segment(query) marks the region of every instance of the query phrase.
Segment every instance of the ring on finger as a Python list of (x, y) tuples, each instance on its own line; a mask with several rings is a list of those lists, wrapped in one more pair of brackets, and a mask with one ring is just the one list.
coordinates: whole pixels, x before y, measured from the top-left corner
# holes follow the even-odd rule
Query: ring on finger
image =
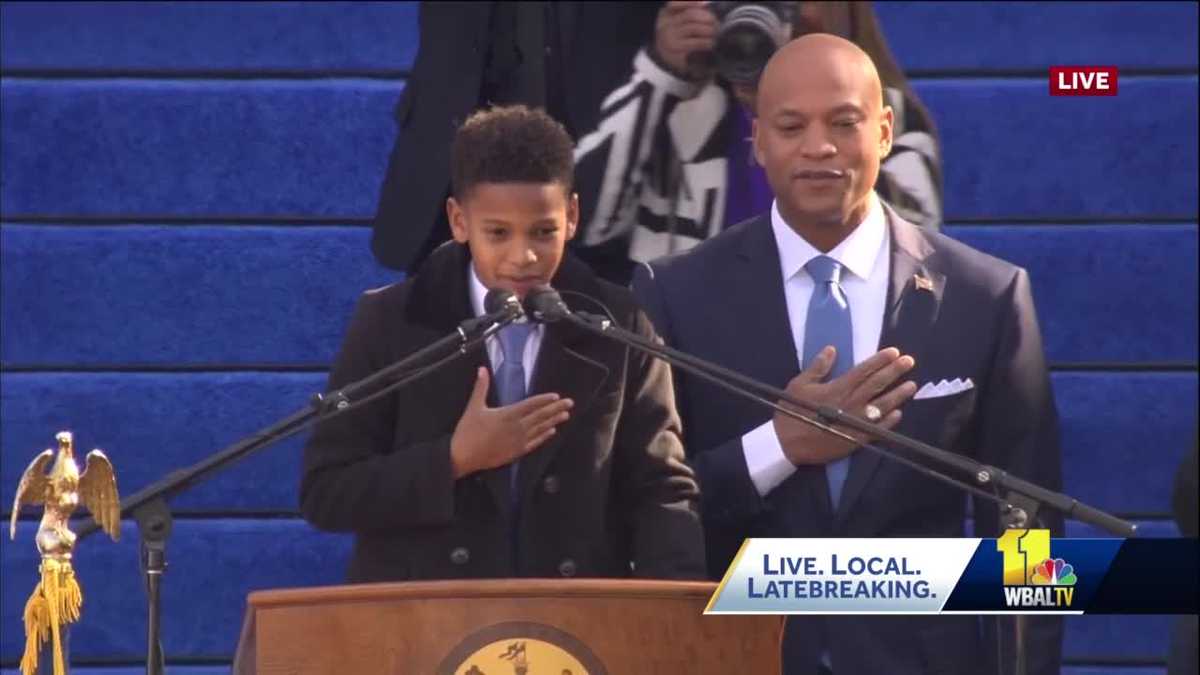
[(865, 417), (869, 422), (876, 423), (882, 419), (882, 411), (876, 406), (871, 404), (867, 404), (864, 409)]

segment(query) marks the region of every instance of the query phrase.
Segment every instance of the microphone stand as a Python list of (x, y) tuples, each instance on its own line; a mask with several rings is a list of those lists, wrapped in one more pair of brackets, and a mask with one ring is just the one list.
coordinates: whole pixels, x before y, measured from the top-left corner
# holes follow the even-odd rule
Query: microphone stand
[[(546, 302), (545, 310), (534, 307), (539, 303), (527, 301), (531, 316), (537, 320), (551, 322), (563, 319), (588, 332), (608, 338), (664, 361), (734, 394), (763, 404), (785, 415), (906, 465), (925, 475), (999, 504), (1005, 528), (1025, 528), (1035, 521), (1038, 508), (1044, 505), (1122, 537), (1136, 537), (1136, 525), (1082, 503), (1067, 495), (1049, 490), (1019, 478), (1005, 471), (941, 449), (846, 414), (842, 410), (801, 400), (784, 391), (715, 364), (654, 342), (618, 326), (608, 318), (570, 310), (557, 296), (556, 303)], [(922, 465), (889, 449), (869, 443), (862, 443), (829, 425), (845, 426), (903, 447), (924, 458), (940, 462), (972, 475), (980, 487)], [(1014, 618), (1014, 670), (1017, 675), (1026, 674), (1026, 655), (1024, 643), (1026, 617), (1018, 614)], [(816, 414), (814, 419), (779, 404), (780, 400)], [(1002, 653), (998, 658), (997, 667), (1002, 669)], [(997, 642), (1002, 639), (997, 625)]]
[[(932, 476), (931, 470), (890, 449), (859, 441), (829, 425), (844, 426), (910, 450), (915, 454), (969, 473), (980, 488), (959, 479), (939, 475), (964, 490), (1000, 503), (1009, 515), (1014, 527), (1023, 527), (1032, 521), (1038, 508), (1044, 505), (1122, 537), (1136, 536), (1136, 525), (1078, 501), (1068, 496), (1033, 484), (996, 467), (983, 464), (965, 456), (949, 452), (848, 414), (842, 410), (801, 400), (784, 391), (725, 368), (652, 341), (617, 326), (609, 319), (582, 312), (561, 313), (557, 315), (537, 311), (532, 313), (535, 319), (546, 321), (564, 319), (589, 332), (606, 337), (661, 359), (680, 369), (702, 378), (736, 395), (759, 402), (783, 414), (811, 425)], [(816, 414), (815, 420), (779, 404), (779, 400)], [(1003, 497), (985, 491), (980, 487), (1008, 493)]]
[[(456, 331), (388, 366), (344, 387), (325, 394), (314, 394), (308, 406), (192, 465), (175, 471), (121, 501), (120, 516), (135, 518), (140, 538), (140, 560), (146, 579), (148, 632), (147, 675), (163, 675), (165, 663), (161, 642), (160, 585), (166, 566), (166, 543), (173, 526), (173, 519), (167, 501), (233, 464), (279, 441), (299, 433), (313, 424), (360, 407), (463, 356), (501, 328), (521, 316), (521, 308), (513, 299), (494, 312), (461, 322)], [(101, 529), (94, 517), (88, 516), (76, 531), (78, 541)], [(373, 386), (398, 376), (402, 377), (364, 396)], [(419, 365), (440, 355), (446, 354), (432, 363)]]

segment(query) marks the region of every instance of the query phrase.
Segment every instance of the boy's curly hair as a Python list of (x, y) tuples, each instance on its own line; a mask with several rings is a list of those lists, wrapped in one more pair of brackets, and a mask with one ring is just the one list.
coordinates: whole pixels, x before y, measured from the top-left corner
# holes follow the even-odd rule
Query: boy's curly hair
[(451, 174), (453, 195), (462, 200), (472, 188), (481, 183), (560, 183), (568, 194), (573, 191), (574, 171), (573, 142), (562, 125), (540, 109), (532, 109), (523, 105), (493, 107), (475, 112), (464, 121), (455, 134), (451, 154)]

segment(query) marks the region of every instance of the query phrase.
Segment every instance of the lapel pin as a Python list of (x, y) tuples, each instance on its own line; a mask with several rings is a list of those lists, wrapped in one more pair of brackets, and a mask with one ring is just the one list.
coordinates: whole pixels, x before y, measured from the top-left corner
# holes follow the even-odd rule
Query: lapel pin
[(934, 289), (932, 280), (920, 274), (915, 274), (914, 279), (915, 288), (918, 290), (933, 292)]

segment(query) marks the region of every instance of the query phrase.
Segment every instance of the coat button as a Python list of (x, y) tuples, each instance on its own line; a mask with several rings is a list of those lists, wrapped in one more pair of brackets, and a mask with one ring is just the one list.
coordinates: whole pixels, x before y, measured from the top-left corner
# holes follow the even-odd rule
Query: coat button
[(573, 577), (577, 571), (577, 567), (575, 561), (569, 558), (565, 558), (558, 566), (558, 571), (562, 577)]
[(555, 476), (551, 475), (546, 477), (543, 481), (543, 489), (545, 493), (553, 495), (559, 493), (560, 484), (559, 479)]
[(470, 558), (470, 551), (465, 547), (457, 547), (451, 551), (450, 556), (451, 562), (456, 565), (462, 565), (467, 563)]

